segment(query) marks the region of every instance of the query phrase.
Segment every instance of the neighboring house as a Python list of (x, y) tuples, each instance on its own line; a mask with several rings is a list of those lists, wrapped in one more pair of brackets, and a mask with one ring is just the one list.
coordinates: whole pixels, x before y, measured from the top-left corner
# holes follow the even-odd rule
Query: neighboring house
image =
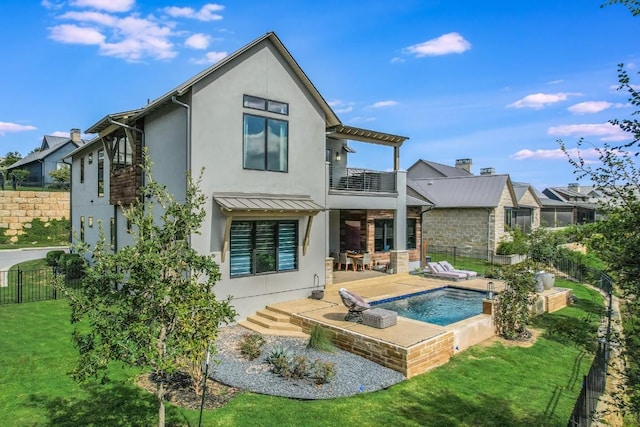
[(538, 227), (540, 219), (539, 211), (540, 205), (533, 189), (527, 185), (520, 185), (516, 188), (507, 174), (494, 174), (492, 168), (483, 169), (481, 175), (473, 175), (470, 171), (471, 159), (456, 160), (456, 168), (428, 161), (420, 160), (410, 167), (407, 172), (407, 195), (429, 203), (433, 206), (423, 215), (423, 225), (425, 244), (437, 247), (455, 247), (459, 253), (494, 253), (500, 241), (508, 235), (510, 228), (518, 227), (527, 232)]
[[(221, 278), (214, 291), (221, 298), (231, 295), (240, 320), (271, 303), (308, 297), (314, 287), (333, 282), (333, 260), (328, 254), (346, 249), (368, 251), (378, 259), (388, 262), (395, 272), (407, 272), (410, 255), (418, 259), (417, 250), (407, 251), (407, 242), (419, 249), (418, 228), (412, 220), (407, 227), (407, 217), (417, 218), (417, 208), (407, 209), (406, 173), (399, 171), (399, 151), (406, 137), (347, 126), (342, 123), (275, 34), (267, 33), (140, 109), (108, 115), (86, 130), (98, 137), (72, 153), (72, 226), (83, 240), (93, 245), (98, 239), (97, 220), (101, 221), (114, 250), (132, 242), (119, 204), (136, 203), (143, 180), (139, 168), (143, 146), (147, 148), (152, 162), (154, 179), (165, 185), (178, 201), (184, 200), (186, 188), (185, 172), (205, 170), (199, 187), (210, 201), (200, 234), (191, 235), (191, 245), (201, 253), (213, 255), (220, 268)], [(394, 167), (392, 172), (348, 168), (347, 157), (355, 154), (348, 144), (349, 140), (388, 146)]]
[(45, 187), (56, 182), (49, 173), (55, 170), (69, 166), (62, 161), (73, 151), (84, 144), (81, 135), (80, 129), (73, 128), (70, 132), (70, 137), (63, 137), (48, 135), (44, 136), (39, 150), (32, 153), (21, 159), (7, 168), (7, 177), (10, 177), (12, 171), (18, 169), (27, 170), (30, 172), (27, 180), (21, 185)]
[[(566, 213), (566, 206), (563, 210), (563, 213), (557, 221), (553, 222), (550, 212), (545, 214), (545, 226), (552, 227), (562, 227), (568, 225), (575, 224), (590, 223), (596, 221), (599, 217), (598, 207), (599, 203), (606, 201), (606, 196), (591, 186), (581, 187), (578, 183), (573, 183), (565, 187), (554, 187), (546, 188), (542, 193), (551, 200), (562, 202), (571, 209), (571, 219)], [(551, 209), (544, 209), (548, 212)]]

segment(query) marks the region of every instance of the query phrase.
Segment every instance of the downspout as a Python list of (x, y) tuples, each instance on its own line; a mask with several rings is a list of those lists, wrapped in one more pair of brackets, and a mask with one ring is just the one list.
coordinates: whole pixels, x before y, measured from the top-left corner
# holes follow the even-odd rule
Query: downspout
[[(144, 131), (135, 127), (116, 121), (110, 118), (108, 120), (110, 124), (113, 124), (132, 131), (137, 132), (141, 135), (141, 142), (142, 148), (144, 151), (145, 143), (145, 135)], [(113, 211), (114, 225), (114, 253), (118, 251), (118, 236), (117, 229), (118, 231), (117, 223), (118, 225), (117, 205), (113, 205), (114, 213)], [(144, 186), (145, 184), (145, 175), (143, 172), (141, 185)], [(111, 178), (109, 181), (111, 187)], [(109, 176), (111, 175), (109, 172)], [(111, 158), (110, 163), (111, 165)]]

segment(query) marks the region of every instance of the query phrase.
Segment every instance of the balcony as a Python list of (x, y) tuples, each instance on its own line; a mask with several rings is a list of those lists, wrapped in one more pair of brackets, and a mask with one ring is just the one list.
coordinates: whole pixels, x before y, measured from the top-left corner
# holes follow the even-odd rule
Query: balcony
[(384, 193), (397, 193), (397, 181), (395, 172), (385, 172), (354, 168), (348, 168), (331, 165), (329, 167), (329, 189), (333, 190), (353, 192)]

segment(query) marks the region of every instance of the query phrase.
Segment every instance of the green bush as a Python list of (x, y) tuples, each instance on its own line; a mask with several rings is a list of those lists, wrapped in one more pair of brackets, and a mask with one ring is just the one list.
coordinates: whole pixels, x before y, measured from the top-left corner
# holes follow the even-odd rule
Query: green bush
[(46, 255), (46, 259), (47, 265), (51, 266), (52, 267), (57, 267), (59, 264), (60, 259), (63, 254), (65, 254), (65, 251), (61, 250), (52, 250), (54, 251), (49, 251)]
[(65, 274), (65, 279), (78, 279), (83, 277), (86, 265), (86, 261), (80, 254), (74, 253), (64, 253), (60, 255), (58, 262), (58, 266), (61, 272)]
[(316, 359), (312, 364), (311, 368), (313, 377), (315, 380), (316, 384), (327, 384), (335, 378), (337, 370), (336, 369), (335, 363), (322, 361), (321, 359)]
[(53, 219), (46, 222), (39, 219), (40, 218), (34, 218), (28, 226), (25, 223), (24, 233), (18, 237), (17, 244), (26, 244), (45, 243), (55, 245), (68, 244), (69, 242), (70, 221), (64, 218), (59, 220)]
[(511, 255), (516, 254), (523, 255), (528, 252), (527, 238), (526, 234), (519, 229), (515, 228), (510, 231), (509, 237), (504, 236), (499, 243), (496, 252), (499, 255)]

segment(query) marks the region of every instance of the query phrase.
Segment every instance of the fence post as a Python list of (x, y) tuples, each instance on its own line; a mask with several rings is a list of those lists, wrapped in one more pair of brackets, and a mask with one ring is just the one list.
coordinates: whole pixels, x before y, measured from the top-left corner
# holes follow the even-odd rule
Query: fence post
[(456, 265), (457, 248), (455, 245), (453, 248), (453, 264)]
[(18, 268), (17, 275), (17, 302), (20, 303), (22, 302), (22, 270), (19, 266)]

